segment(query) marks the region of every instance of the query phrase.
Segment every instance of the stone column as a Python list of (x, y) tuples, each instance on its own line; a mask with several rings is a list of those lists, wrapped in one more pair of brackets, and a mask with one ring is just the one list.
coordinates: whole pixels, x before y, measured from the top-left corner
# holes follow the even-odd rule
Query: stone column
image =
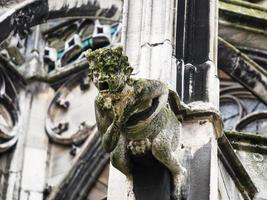
[(219, 80), (217, 76), (217, 48), (218, 4), (217, 0), (205, 0), (201, 1), (195, 0), (179, 0), (177, 16), (176, 37), (176, 58), (178, 59), (177, 78), (177, 91), (182, 100), (189, 105), (192, 112), (192, 118), (187, 116), (184, 121), (183, 142), (185, 151), (184, 162), (188, 171), (188, 182), (190, 186), (188, 193), (188, 199), (199, 199), (203, 200), (210, 199), (210, 200), (217, 199), (218, 191), (218, 181), (217, 138), (221, 136), (222, 132), (222, 122), (219, 116), (217, 122), (212, 115), (207, 115), (203, 118), (194, 111), (198, 110), (202, 113), (208, 114), (210, 105), (214, 106), (211, 110), (218, 109), (219, 105)]
[(186, 104), (195, 101), (201, 101), (210, 102), (218, 108), (219, 104), (219, 80), (217, 76), (217, 62), (218, 18), (218, 9), (217, 0), (205, 0), (201, 1), (193, 0), (179, 0), (177, 16), (176, 37), (176, 58), (178, 59), (177, 90), (181, 98)]
[(134, 1), (126, 0), (124, 3), (123, 22), (122, 43), (124, 47), (126, 55), (129, 57), (130, 64), (135, 68), (134, 72), (137, 78), (145, 78), (161, 80), (167, 83), (171, 86), (175, 87), (176, 81), (176, 60), (174, 56), (175, 51), (174, 47), (175, 39), (175, 33), (174, 31), (176, 14), (176, 0), (140, 0)]
[[(200, 2), (199, 0), (134, 0), (136, 1), (124, 0), (122, 43), (126, 54), (129, 58), (130, 63), (134, 69), (135, 78), (144, 78), (161, 80), (169, 85), (171, 89), (177, 90), (180, 96), (189, 106), (184, 105), (183, 110), (177, 110), (177, 114), (183, 119), (183, 129), (181, 139), (181, 159), (187, 170), (187, 175), (188, 199), (212, 200), (217, 199), (218, 190), (217, 185), (218, 180), (217, 175), (217, 138), (222, 134), (222, 124), (219, 116), (214, 107), (218, 109), (219, 93), (219, 84), (217, 76), (216, 64), (217, 46), (217, 0), (205, 0)], [(108, 194), (108, 200), (131, 200), (135, 198), (130, 194), (126, 194), (131, 186), (127, 181), (125, 176), (111, 166), (110, 171)]]
[[(161, 80), (167, 83), (171, 88), (175, 90), (176, 82), (176, 60), (174, 54), (175, 33), (174, 32), (176, 13), (176, 0), (125, 0), (123, 10), (122, 44), (131, 65), (134, 69), (135, 78), (144, 78)], [(108, 195), (108, 200), (122, 200), (131, 199), (134, 197), (127, 196), (127, 182), (126, 177), (117, 170), (111, 165), (109, 182)]]

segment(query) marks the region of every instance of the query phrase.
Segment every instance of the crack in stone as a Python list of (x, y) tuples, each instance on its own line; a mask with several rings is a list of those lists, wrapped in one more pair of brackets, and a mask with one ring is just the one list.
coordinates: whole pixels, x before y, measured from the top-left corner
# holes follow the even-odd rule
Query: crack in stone
[(145, 43), (141, 45), (141, 48), (145, 46), (153, 47), (162, 45), (166, 42), (170, 42), (170, 43), (172, 42), (168, 39), (166, 39), (162, 42), (156, 43), (152, 43), (152, 44), (148, 42)]

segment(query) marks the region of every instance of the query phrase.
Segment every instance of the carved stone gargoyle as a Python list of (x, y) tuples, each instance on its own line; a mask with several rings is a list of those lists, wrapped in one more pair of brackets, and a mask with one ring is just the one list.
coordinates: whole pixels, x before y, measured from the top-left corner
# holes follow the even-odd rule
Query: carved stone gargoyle
[[(132, 157), (139, 158), (146, 154), (150, 154), (158, 161), (170, 171), (173, 182), (173, 187), (171, 194), (173, 200), (181, 200), (181, 189), (185, 181), (186, 170), (182, 166), (179, 158), (181, 123), (172, 110), (169, 103), (170, 95), (174, 98), (175, 93), (168, 89), (167, 85), (160, 81), (155, 80), (143, 79), (134, 80), (130, 77), (132, 73), (133, 69), (128, 62), (128, 58), (123, 55), (121, 47), (113, 49), (99, 49), (95, 51), (88, 51), (87, 58), (89, 62), (89, 76), (92, 80), (99, 91), (95, 101), (96, 120), (99, 131), (101, 135), (102, 143), (105, 150), (110, 153), (112, 165), (119, 170), (129, 178), (133, 175), (131, 171), (133, 163), (130, 158)], [(174, 99), (179, 103), (179, 99), (177, 95)]]

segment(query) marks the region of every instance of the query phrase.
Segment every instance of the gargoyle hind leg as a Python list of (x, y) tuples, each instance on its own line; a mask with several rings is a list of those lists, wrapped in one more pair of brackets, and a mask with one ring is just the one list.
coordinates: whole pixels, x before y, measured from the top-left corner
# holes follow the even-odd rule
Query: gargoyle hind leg
[(169, 169), (173, 177), (173, 185), (174, 187), (172, 193), (172, 199), (175, 200), (181, 200), (182, 197), (181, 190), (185, 180), (185, 175), (186, 171), (182, 166), (179, 160), (177, 153), (179, 142), (179, 135), (174, 135), (176, 134), (180, 134), (180, 128), (181, 127), (177, 126), (169, 129), (165, 129), (160, 132), (154, 139), (152, 143), (152, 153), (154, 157)]
[(129, 159), (127, 155), (127, 145), (125, 139), (125, 138), (120, 136), (119, 140), (115, 149), (111, 152), (111, 157), (110, 155), (112, 165), (120, 171), (127, 176), (131, 175), (130, 174), (130, 163)]

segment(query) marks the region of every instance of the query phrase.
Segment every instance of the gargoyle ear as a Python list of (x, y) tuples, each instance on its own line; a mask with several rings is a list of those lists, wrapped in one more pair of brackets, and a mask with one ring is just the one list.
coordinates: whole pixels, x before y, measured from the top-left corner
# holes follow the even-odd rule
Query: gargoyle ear
[(115, 50), (120, 52), (121, 54), (123, 51), (123, 47), (121, 46), (119, 46), (115, 48)]
[(88, 62), (90, 62), (92, 58), (92, 49), (88, 49), (85, 54), (86, 57)]
[(133, 68), (132, 67), (128, 67), (124, 69), (124, 73), (128, 75), (131, 75), (133, 71)]

